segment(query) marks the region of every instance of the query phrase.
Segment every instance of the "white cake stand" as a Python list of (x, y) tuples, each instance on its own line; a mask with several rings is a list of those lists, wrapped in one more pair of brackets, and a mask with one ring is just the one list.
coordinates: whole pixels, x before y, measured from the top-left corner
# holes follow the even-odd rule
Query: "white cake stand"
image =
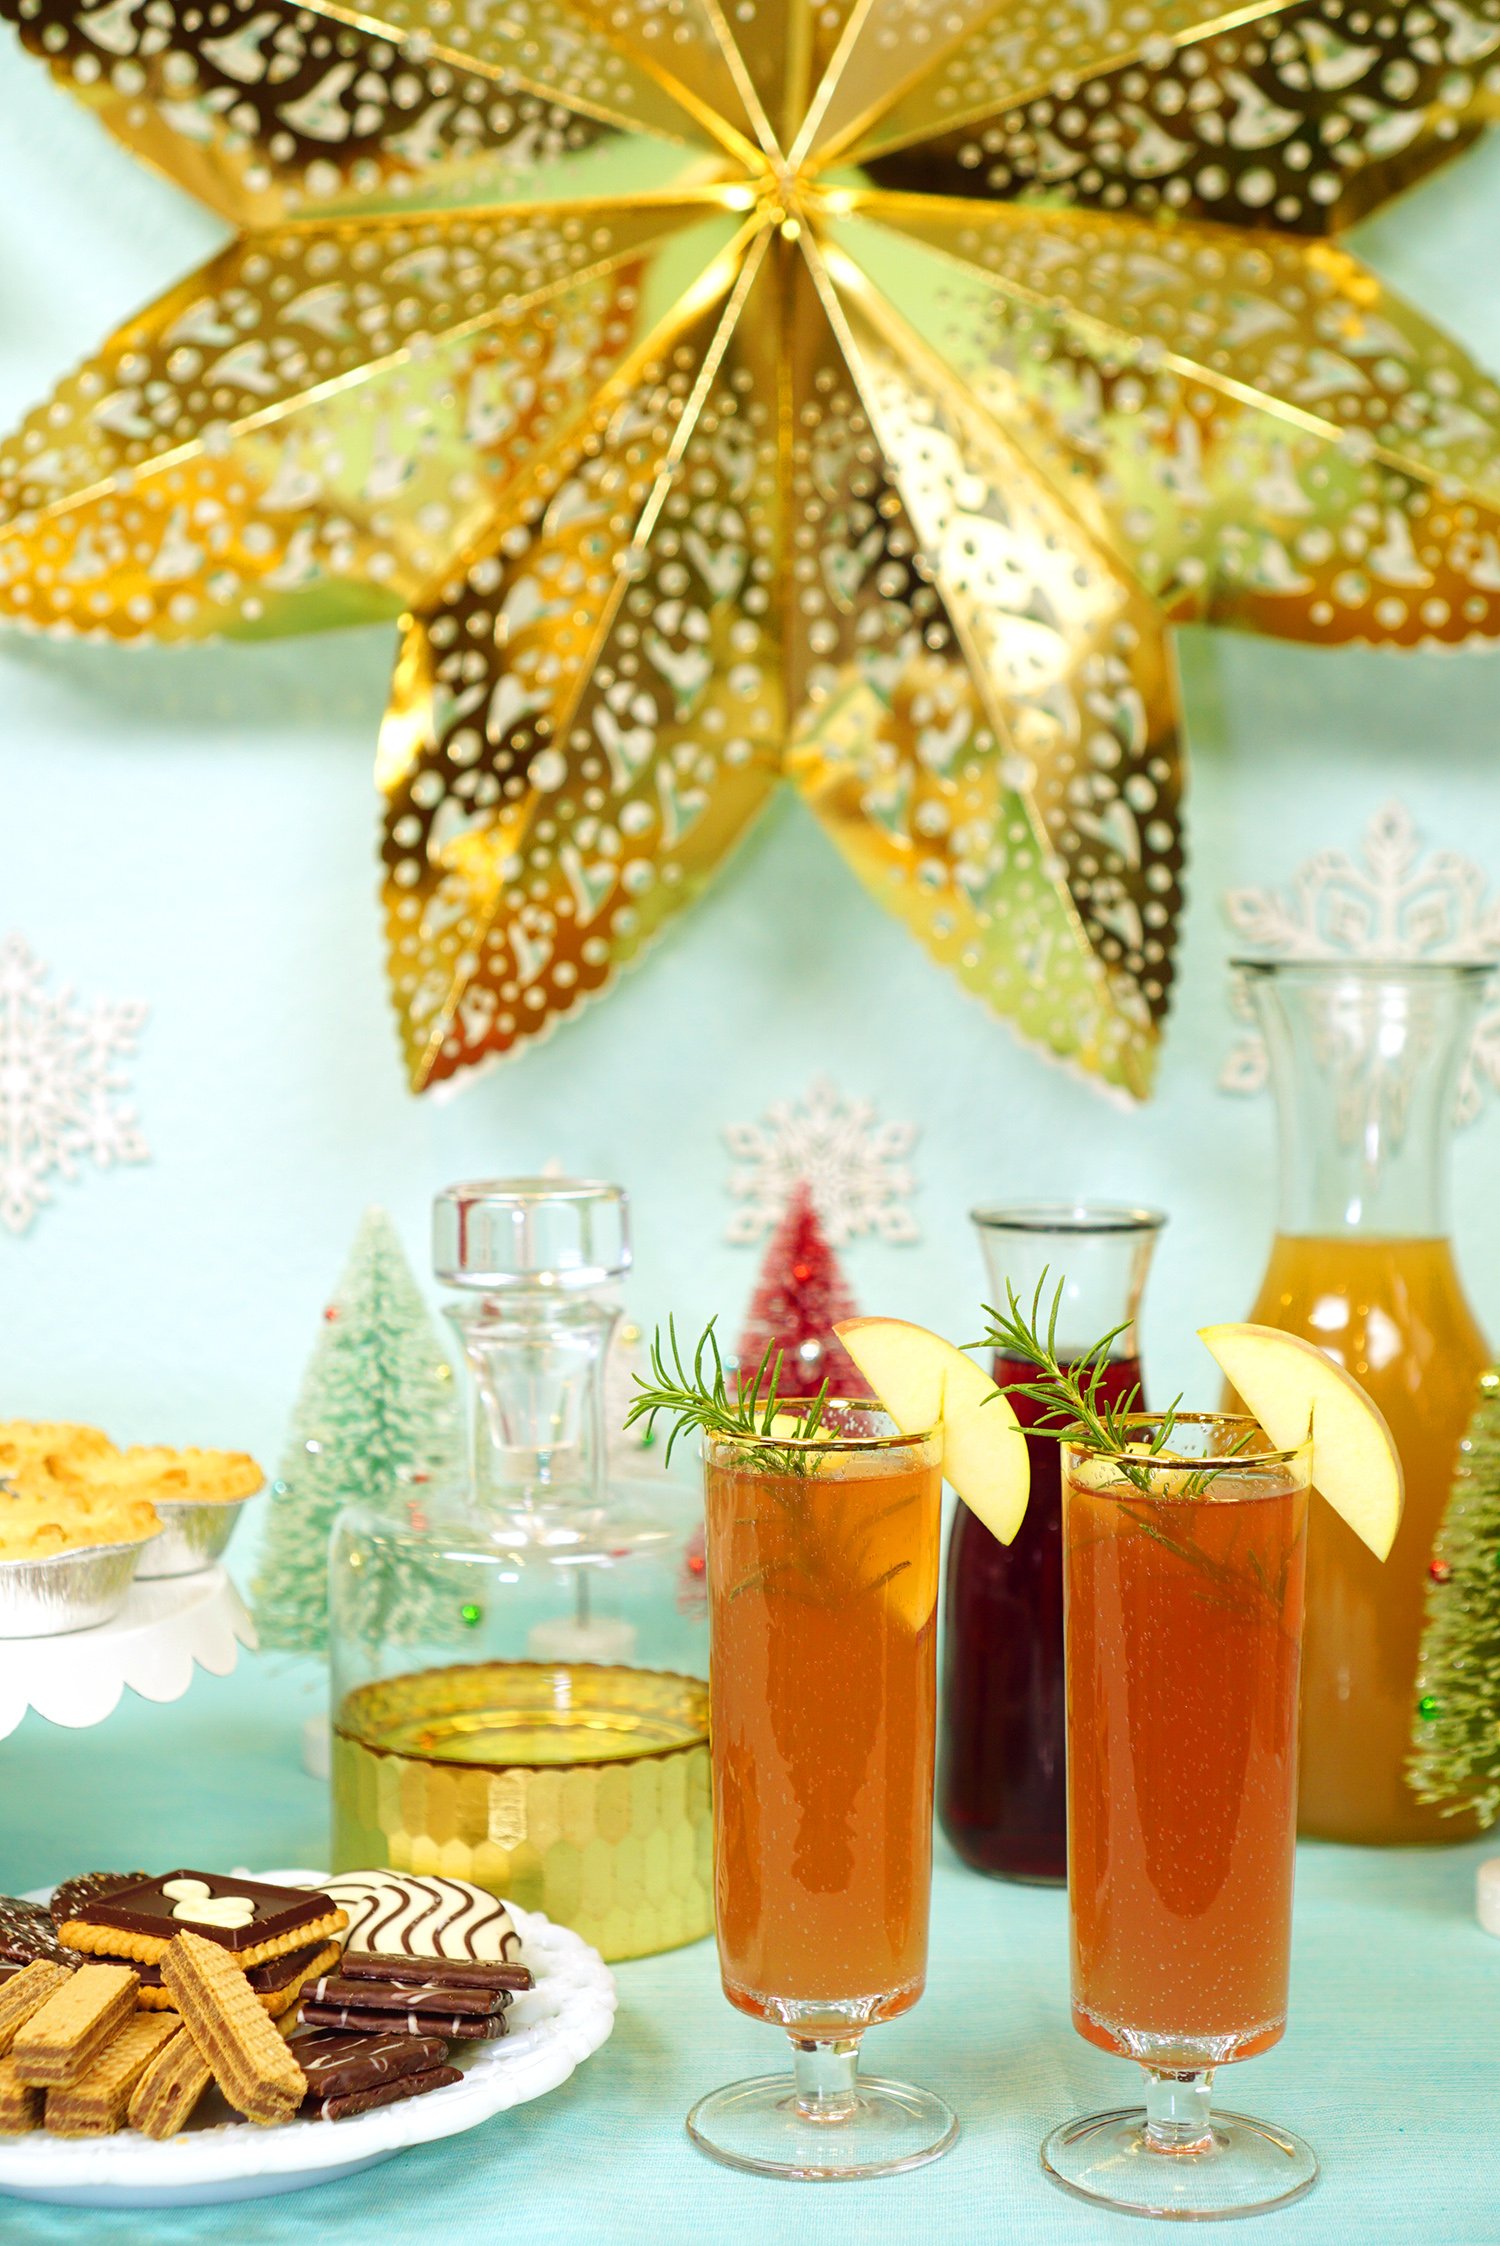
[(223, 1566), (214, 1566), (191, 1575), (135, 1582), (118, 1616), (96, 1628), (42, 1638), (0, 1640), (0, 1739), (16, 1729), (30, 1707), (56, 1725), (86, 1729), (111, 1716), (127, 1686), (150, 1701), (169, 1702), (187, 1693), (196, 1666), (223, 1677), (234, 1669), (240, 1645), (253, 1650), (257, 1642), (252, 1622)]

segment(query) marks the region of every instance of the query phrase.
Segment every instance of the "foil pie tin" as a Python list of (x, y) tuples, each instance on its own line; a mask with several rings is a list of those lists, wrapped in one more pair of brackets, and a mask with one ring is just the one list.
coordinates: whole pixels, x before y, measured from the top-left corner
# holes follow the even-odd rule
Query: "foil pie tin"
[(87, 1547), (38, 1559), (0, 1560), (0, 1639), (31, 1638), (83, 1631), (109, 1621), (120, 1611), (147, 1545), (137, 1542)]
[(162, 1533), (141, 1548), (141, 1561), (136, 1573), (141, 1580), (177, 1577), (198, 1572), (214, 1564), (227, 1548), (243, 1508), (258, 1491), (240, 1498), (207, 1500), (167, 1499), (153, 1495), (152, 1501), (163, 1524)]

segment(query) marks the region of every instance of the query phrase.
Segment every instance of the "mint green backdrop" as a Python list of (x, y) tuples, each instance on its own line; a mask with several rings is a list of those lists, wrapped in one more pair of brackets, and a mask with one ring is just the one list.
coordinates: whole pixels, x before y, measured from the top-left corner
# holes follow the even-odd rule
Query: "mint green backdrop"
[[(1191, 899), (1177, 1005), (1156, 1100), (1128, 1114), (1030, 1053), (956, 988), (860, 889), (794, 802), (773, 811), (719, 885), (615, 992), (552, 1042), (439, 1105), (404, 1090), (383, 989), (375, 890), (374, 744), (395, 638), (380, 629), (262, 646), (127, 650), (0, 638), (0, 922), (84, 991), (141, 996), (152, 1010), (134, 1075), (152, 1164), (63, 1187), (23, 1240), (0, 1237), (0, 1411), (92, 1417), (129, 1436), (276, 1447), (316, 1318), (366, 1201), (386, 1200), (422, 1268), (429, 1193), (456, 1174), (563, 1164), (626, 1181), (637, 1201), (636, 1314), (740, 1317), (755, 1273), (754, 1254), (726, 1246), (722, 1124), (802, 1091), (817, 1072), (919, 1126), (920, 1248), (853, 1243), (846, 1262), (862, 1307), (905, 1313), (961, 1336), (972, 1328), (980, 1278), (964, 1212), (978, 1197), (1086, 1192), (1158, 1199), (1173, 1212), (1151, 1295), (1146, 1341), (1157, 1382), (1205, 1389), (1195, 1325), (1241, 1312), (1254, 1293), (1271, 1215), (1270, 1109), (1214, 1089), (1227, 1044), (1225, 887), (1284, 879), (1314, 847), (1356, 842), (1371, 811), (1399, 793), (1435, 842), (1463, 846), (1500, 871), (1500, 658), (1312, 652), (1225, 634), (1182, 638), (1190, 749)], [(7, 426), (110, 327), (217, 245), (218, 223), (118, 150), (4, 35), (0, 40), (0, 426)], [(1357, 245), (1379, 270), (1500, 374), (1500, 134), (1367, 227)], [(1482, 1313), (1500, 1329), (1494, 1118), (1463, 1135), (1458, 1170), (1464, 1265)]]
[[(260, 647), (128, 652), (0, 639), (0, 922), (85, 992), (144, 998), (152, 1014), (133, 1074), (152, 1163), (62, 1188), (24, 1239), (0, 1235), (0, 1414), (89, 1417), (122, 1437), (247, 1445), (273, 1457), (327, 1292), (367, 1201), (386, 1201), (422, 1269), (428, 1196), (455, 1175), (563, 1164), (627, 1182), (637, 1209), (636, 1316), (741, 1314), (756, 1259), (726, 1245), (722, 1128), (822, 1076), (919, 1126), (919, 1248), (853, 1243), (845, 1259), (861, 1305), (972, 1331), (980, 1277), (964, 1214), (978, 1197), (1087, 1193), (1159, 1200), (1173, 1212), (1151, 1293), (1145, 1341), (1157, 1388), (1211, 1386), (1191, 1331), (1249, 1303), (1271, 1220), (1270, 1111), (1213, 1088), (1226, 1047), (1224, 888), (1282, 880), (1317, 846), (1354, 844), (1373, 810), (1399, 794), (1434, 843), (1461, 846), (1500, 872), (1500, 659), (1316, 654), (1226, 635), (1181, 642), (1192, 753), (1191, 896), (1179, 998), (1155, 1103), (1124, 1113), (1022, 1049), (948, 982), (862, 893), (793, 804), (771, 816), (716, 890), (612, 997), (552, 1043), (442, 1104), (405, 1093), (383, 998), (375, 897), (373, 746), (394, 644), (387, 630)], [(933, 1991), (881, 2056), (930, 2080), (963, 2110), (965, 2142), (937, 2171), (852, 2195), (791, 2195), (718, 2176), (680, 2145), (675, 2117), (694, 2092), (758, 2061), (767, 2039), (721, 2005), (706, 1947), (628, 1970), (620, 2035), (571, 2091), (447, 2154), (437, 2149), (316, 2198), (175, 2219), (30, 2214), (0, 2200), (0, 2240), (373, 2238), (502, 2227), (540, 2245), (597, 2237), (731, 2238), (770, 2218), (794, 2238), (1101, 2239), (1111, 2227), (1045, 2192), (1030, 2166), (1043, 2125), (1125, 2083), (1066, 2028), (1062, 1899), (995, 1889), (946, 1868), (937, 1895)], [(1292, 2035), (1233, 2095), (1313, 2136), (1329, 2170), (1318, 2196), (1278, 2224), (1287, 2239), (1452, 2241), (1500, 2238), (1493, 2146), (1498, 1951), (1472, 1925), (1474, 1855), (1379, 1860), (1318, 1850), (1303, 1865)], [(310, 1696), (266, 1664), (89, 1735), (56, 1734), (33, 1718), (0, 1749), (0, 1890), (104, 1861), (317, 1859), (323, 1800), (296, 1767), (295, 1728)], [(108, 328), (215, 246), (216, 223), (115, 148), (0, 36), (0, 424), (8, 425)], [(1500, 373), (1500, 135), (1361, 232), (1362, 254)], [(1460, 1138), (1455, 1179), (1462, 1262), (1481, 1315), (1500, 1333), (1495, 1118)]]

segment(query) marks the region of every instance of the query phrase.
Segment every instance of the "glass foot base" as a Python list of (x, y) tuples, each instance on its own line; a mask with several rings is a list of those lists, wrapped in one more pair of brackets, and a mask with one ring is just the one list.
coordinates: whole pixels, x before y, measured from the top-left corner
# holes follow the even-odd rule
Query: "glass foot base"
[(1318, 2178), (1318, 2163), (1310, 2147), (1295, 2135), (1244, 2115), (1215, 2111), (1212, 2118), (1212, 2148), (1201, 2152), (1157, 2151), (1147, 2143), (1144, 2108), (1114, 2110), (1070, 2121), (1053, 2132), (1041, 2146), (1041, 2167), (1054, 2183), (1094, 2204), (1137, 2215), (1167, 2219), (1210, 2220), (1252, 2215), (1280, 2207), (1304, 2194)]
[(915, 2168), (941, 2156), (958, 2138), (958, 2120), (942, 2101), (929, 2092), (882, 2078), (859, 2076), (856, 2094), (841, 2118), (813, 2119), (800, 2109), (792, 2075), (760, 2077), (727, 2086), (701, 2099), (686, 2118), (687, 2133), (701, 2151), (725, 2165), (760, 2174), (797, 2180), (859, 2180)]

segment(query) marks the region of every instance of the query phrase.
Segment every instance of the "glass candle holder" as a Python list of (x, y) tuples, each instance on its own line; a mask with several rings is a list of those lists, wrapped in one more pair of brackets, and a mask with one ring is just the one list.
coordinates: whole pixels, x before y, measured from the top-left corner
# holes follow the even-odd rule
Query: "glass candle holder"
[(618, 1314), (610, 1290), (630, 1264), (625, 1195), (614, 1185), (546, 1179), (485, 1181), (451, 1188), (435, 1205), (435, 1262), (474, 1383), (470, 1474), (457, 1488), (406, 1482), (344, 1512), (331, 1545), (333, 1868), (375, 1866), (464, 1877), (580, 1931), (611, 1960), (658, 1951), (705, 1936), (711, 1924), (707, 1637), (694, 1600), (682, 1597), (690, 1539), (702, 1520), (695, 1494), (664, 1481), (622, 1481), (608, 1473), (603, 1406), (603, 1356)]

